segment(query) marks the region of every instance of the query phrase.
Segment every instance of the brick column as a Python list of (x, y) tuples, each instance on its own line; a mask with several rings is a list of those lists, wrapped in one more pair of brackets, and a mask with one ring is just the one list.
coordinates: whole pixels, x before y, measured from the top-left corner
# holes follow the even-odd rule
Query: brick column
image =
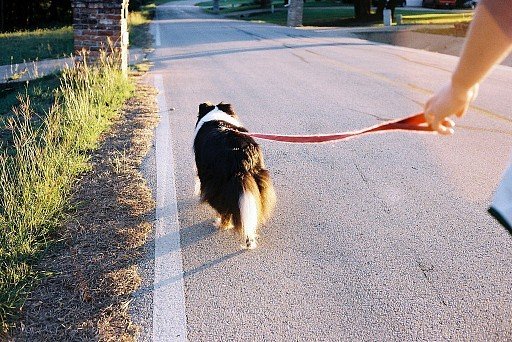
[(287, 26), (296, 27), (302, 26), (303, 18), (303, 6), (304, 0), (289, 0), (289, 3), (287, 19)]
[(128, 0), (72, 0), (73, 14), (74, 44), (75, 51), (80, 51), (83, 49), (89, 51), (89, 59), (93, 61), (98, 58), (101, 50), (111, 53), (108, 41), (109, 38), (115, 50), (121, 53), (121, 67), (124, 73), (127, 71), (127, 58), (128, 36), (127, 24), (128, 6)]

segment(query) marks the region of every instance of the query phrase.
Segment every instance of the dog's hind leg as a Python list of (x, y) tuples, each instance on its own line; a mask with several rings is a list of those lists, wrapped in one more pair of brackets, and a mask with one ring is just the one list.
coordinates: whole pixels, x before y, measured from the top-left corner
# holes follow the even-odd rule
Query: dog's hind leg
[(199, 196), (201, 193), (201, 183), (198, 173), (196, 165), (194, 164), (193, 166), (195, 178), (194, 176), (194, 194), (195, 196)]
[(232, 215), (221, 215), (221, 216), (215, 219), (215, 226), (220, 229), (223, 230), (228, 230), (234, 228), (233, 220), (232, 219)]
[(194, 190), (194, 194), (195, 196), (199, 196), (201, 193), (201, 184), (200, 180), (198, 176), (195, 176)]
[(257, 242), (256, 240), (257, 236), (256, 232), (259, 221), (259, 212), (258, 201), (254, 195), (250, 192), (244, 191), (239, 200), (240, 215), (240, 219), (242, 227), (243, 235), (245, 239), (245, 247), (248, 249), (253, 249), (257, 247)]

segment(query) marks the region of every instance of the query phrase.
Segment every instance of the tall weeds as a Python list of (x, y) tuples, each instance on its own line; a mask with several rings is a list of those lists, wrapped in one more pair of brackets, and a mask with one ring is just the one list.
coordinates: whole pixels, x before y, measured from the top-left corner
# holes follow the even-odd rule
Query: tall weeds
[(36, 118), (28, 97), (20, 98), (20, 105), (14, 110), (15, 114), (8, 124), (13, 136), (13, 144), (0, 152), (0, 331), (6, 331), (19, 312), (27, 295), (41, 274), (33, 269), (33, 265), (39, 255), (48, 245), (52, 238), (52, 234), (63, 220), (65, 211), (73, 185), (78, 175), (88, 169), (88, 151), (96, 147), (102, 133), (107, 129), (123, 103), (133, 91), (133, 84), (119, 71), (119, 57), (103, 54), (97, 66), (90, 66), (84, 61), (74, 67), (63, 71), (55, 102), (43, 117)]

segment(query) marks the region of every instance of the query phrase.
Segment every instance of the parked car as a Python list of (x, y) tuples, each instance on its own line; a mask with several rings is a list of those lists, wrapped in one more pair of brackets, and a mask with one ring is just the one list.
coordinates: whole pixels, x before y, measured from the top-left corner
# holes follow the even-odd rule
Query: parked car
[(452, 9), (456, 7), (456, 0), (423, 0), (422, 3), (422, 7), (442, 8), (448, 8)]

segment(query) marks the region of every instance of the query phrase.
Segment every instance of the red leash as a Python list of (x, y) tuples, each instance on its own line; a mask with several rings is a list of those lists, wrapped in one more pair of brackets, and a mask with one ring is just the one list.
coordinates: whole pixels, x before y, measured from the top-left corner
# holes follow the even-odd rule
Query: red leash
[(423, 113), (419, 113), (419, 114), (373, 126), (362, 130), (331, 134), (313, 135), (280, 135), (257, 133), (245, 133), (252, 137), (267, 140), (291, 143), (317, 143), (332, 142), (344, 140), (354, 137), (378, 132), (391, 130), (410, 131), (419, 131), (429, 133), (435, 133), (426, 122)]

